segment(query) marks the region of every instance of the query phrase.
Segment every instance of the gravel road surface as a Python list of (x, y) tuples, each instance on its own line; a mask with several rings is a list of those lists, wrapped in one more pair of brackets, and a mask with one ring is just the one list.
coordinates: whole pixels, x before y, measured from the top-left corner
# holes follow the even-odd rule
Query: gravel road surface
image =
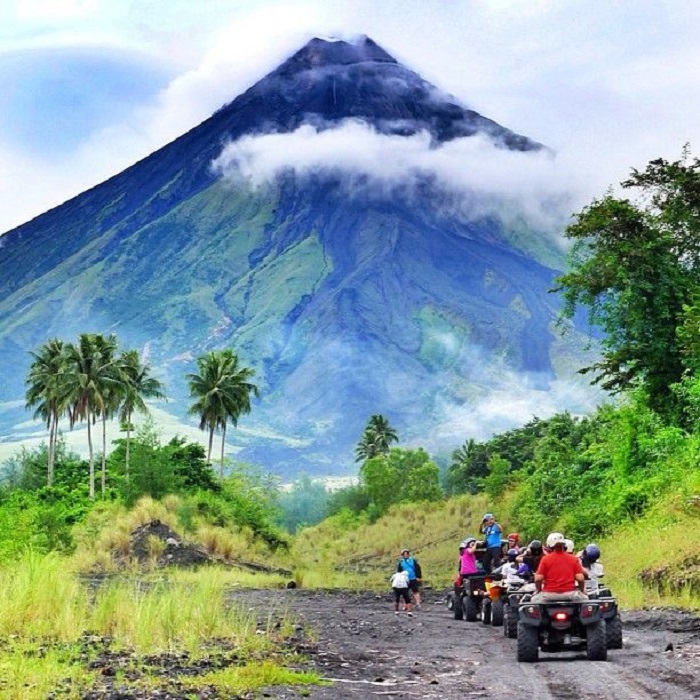
[(700, 700), (700, 616), (677, 610), (622, 611), (624, 629), (622, 650), (610, 650), (606, 662), (589, 662), (583, 653), (540, 654), (540, 661), (531, 665), (516, 662), (515, 640), (505, 638), (501, 628), (485, 626), (480, 622), (457, 621), (445, 605), (445, 595), (426, 590), (422, 608), (412, 616), (394, 614), (391, 597), (364, 593), (304, 591), (299, 589), (279, 591), (239, 591), (234, 598), (259, 611), (286, 613), (299, 621), (298, 645), (308, 658), (304, 668), (316, 670), (333, 685), (308, 689), (275, 688), (265, 692), (264, 697), (287, 698), (309, 697), (315, 700), (353, 700), (361, 698), (439, 698), (443, 700), (479, 698), (550, 700)]

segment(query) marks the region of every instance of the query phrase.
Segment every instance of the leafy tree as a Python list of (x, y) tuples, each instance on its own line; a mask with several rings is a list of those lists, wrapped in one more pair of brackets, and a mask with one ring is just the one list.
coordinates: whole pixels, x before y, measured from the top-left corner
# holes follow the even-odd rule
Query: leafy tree
[(391, 448), (388, 454), (378, 456), (365, 461), (360, 470), (360, 479), (370, 498), (376, 514), (381, 515), (394, 503), (426, 500), (430, 501), (439, 500), (443, 494), (439, 484), (439, 468), (422, 448), (415, 450)]
[(211, 456), (214, 432), (220, 428), (222, 433), (220, 465), (220, 476), (223, 477), (225, 439), (228, 419), (236, 426), (241, 415), (249, 413), (251, 409), (250, 395), (258, 396), (258, 388), (248, 380), (254, 376), (254, 370), (246, 367), (240, 367), (237, 355), (231, 349), (212, 351), (197, 359), (198, 372), (187, 375), (191, 395), (196, 401), (190, 408), (190, 413), (200, 417), (200, 430), (209, 430), (207, 460), (211, 462)]
[(644, 385), (651, 407), (667, 415), (673, 410), (673, 395), (670, 387), (681, 379), (684, 370), (683, 349), (677, 331), (689, 317), (688, 305), (692, 303), (698, 287), (698, 264), (700, 260), (700, 161), (690, 160), (686, 149), (682, 161), (671, 162), (661, 159), (651, 161), (642, 173), (635, 169), (621, 187), (640, 193), (636, 202), (608, 195), (584, 208), (565, 234), (574, 241), (570, 257), (570, 271), (559, 277), (557, 291), (563, 292), (565, 317), (572, 318), (579, 305), (588, 308), (592, 324), (604, 330), (602, 360), (580, 371), (595, 373), (593, 381), (612, 393)]
[(397, 462), (397, 471), (405, 473), (405, 479), (400, 492), (400, 502), (438, 501), (444, 496), (439, 481), (439, 467), (421, 447), (416, 450), (403, 450), (393, 449), (390, 454), (390, 459), (394, 458)]
[(354, 514), (358, 514), (366, 510), (371, 501), (366, 489), (362, 484), (353, 484), (337, 490), (329, 494), (327, 505), (327, 516), (333, 516), (343, 511), (347, 511)]
[(66, 409), (66, 403), (58, 382), (64, 348), (63, 340), (51, 339), (45, 343), (36, 351), (31, 353), (33, 358), (27, 379), (26, 408), (36, 407), (34, 417), (40, 417), (45, 420), (49, 431), (49, 440), (47, 454), (46, 484), (50, 487), (53, 483), (56, 444), (58, 433), (58, 424), (60, 416)]
[(503, 494), (511, 480), (511, 467), (510, 463), (499, 455), (495, 453), (490, 456), (488, 464), (489, 474), (483, 479), (484, 489), (487, 494), (492, 500)]
[(147, 494), (156, 499), (161, 498), (169, 493), (178, 493), (180, 484), (177, 477), (175, 465), (170, 458), (170, 454), (161, 447), (160, 437), (149, 415), (137, 430), (131, 446), (131, 464), (129, 482), (125, 478), (125, 460), (126, 442), (122, 441), (110, 456), (110, 469), (119, 474), (124, 474), (124, 495), (127, 503), (133, 503), (142, 495)]
[(446, 492), (453, 494), (466, 492), (474, 494), (481, 489), (481, 481), (488, 473), (488, 463), (489, 453), (488, 446), (483, 443), (478, 443), (473, 439), (469, 439), (459, 448), (453, 451), (451, 463), (448, 468), (446, 478)]
[(125, 481), (129, 481), (129, 455), (132, 425), (131, 421), (134, 411), (147, 414), (147, 409), (144, 399), (149, 398), (164, 398), (163, 385), (159, 380), (151, 376), (151, 367), (146, 363), (142, 363), (137, 350), (130, 350), (122, 353), (119, 362), (124, 381), (121, 386), (121, 403), (119, 411), (120, 420), (126, 428), (125, 465)]
[(385, 512), (390, 505), (398, 501), (404, 476), (397, 469), (396, 460), (390, 460), (388, 455), (379, 455), (366, 460), (360, 469), (360, 478), (371, 500), (379, 514)]
[(181, 490), (185, 491), (193, 489), (200, 489), (215, 492), (221, 492), (221, 486), (207, 462), (204, 449), (199, 443), (188, 443), (186, 439), (176, 436), (163, 448), (167, 460), (172, 464), (175, 476)]
[[(3, 463), (1, 471), (0, 482), (3, 490), (9, 492), (16, 490), (37, 491), (46, 486), (46, 467), (48, 451), (48, 446), (44, 443), (30, 450), (24, 446), (14, 455)], [(60, 435), (55, 443), (54, 450), (54, 487), (59, 488), (64, 488), (70, 491), (87, 493), (87, 487), (84, 483), (84, 475), (87, 464), (78, 454), (68, 450), (64, 440)]]
[(105, 337), (98, 334), (86, 333), (79, 336), (78, 344), (65, 344), (59, 379), (62, 394), (71, 406), (71, 427), (79, 420), (86, 421), (89, 453), (89, 494), (91, 499), (95, 497), (94, 453), (91, 426), (99, 416), (103, 421), (103, 445), (102, 488), (103, 494), (105, 489), (106, 457), (106, 438), (104, 432), (104, 424), (110, 411), (114, 407), (113, 398), (121, 381), (121, 377), (115, 354), (117, 347), (116, 337), (112, 335)]
[(379, 414), (374, 414), (370, 418), (356, 449), (356, 462), (365, 461), (374, 457), (388, 453), (392, 442), (398, 442), (398, 434), (385, 417)]

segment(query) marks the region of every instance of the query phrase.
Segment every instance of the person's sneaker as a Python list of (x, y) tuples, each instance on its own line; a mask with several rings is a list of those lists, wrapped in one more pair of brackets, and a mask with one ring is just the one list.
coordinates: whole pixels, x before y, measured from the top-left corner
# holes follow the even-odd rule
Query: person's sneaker
[(411, 617), (413, 616), (413, 613), (409, 611), (407, 614), (410, 618)]
[(393, 612), (395, 613), (394, 614), (398, 616), (399, 615), (399, 611), (397, 610)]

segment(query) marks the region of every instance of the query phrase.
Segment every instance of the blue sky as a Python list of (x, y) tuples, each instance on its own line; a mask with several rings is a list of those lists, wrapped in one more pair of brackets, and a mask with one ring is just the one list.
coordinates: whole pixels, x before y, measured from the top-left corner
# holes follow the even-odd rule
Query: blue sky
[(656, 157), (677, 158), (688, 140), (700, 154), (700, 4), (692, 0), (647, 1), (517, 0), (382, 0), (273, 2), (264, 0), (2, 0), (0, 14), (0, 231), (8, 230), (113, 175), (199, 123), (285, 59), (313, 36), (347, 38), (367, 33), (401, 61), (472, 108), (510, 128), (552, 146), (565, 166), (558, 172), (583, 203)]

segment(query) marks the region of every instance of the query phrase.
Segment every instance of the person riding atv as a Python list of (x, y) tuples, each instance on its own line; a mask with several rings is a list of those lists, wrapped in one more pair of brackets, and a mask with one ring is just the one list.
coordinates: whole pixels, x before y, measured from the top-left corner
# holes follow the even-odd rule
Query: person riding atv
[(536, 594), (531, 597), (526, 595), (519, 601), (517, 629), (517, 661), (522, 662), (537, 662), (539, 650), (550, 652), (586, 650), (587, 659), (602, 661), (607, 659), (606, 623), (603, 616), (604, 606), (601, 602), (590, 600), (584, 591), (585, 578), (580, 558), (566, 552), (565, 538), (561, 533), (553, 532), (547, 537), (547, 546), (551, 551), (541, 561), (535, 576)]
[(530, 543), (523, 554), (519, 555), (517, 562), (527, 565), (531, 572), (536, 572), (539, 566), (540, 561), (544, 555), (542, 544), (540, 540), (534, 539)]
[(585, 576), (580, 559), (574, 555), (566, 552), (565, 547), (565, 538), (561, 533), (553, 532), (547, 538), (547, 547), (551, 550), (550, 554), (540, 560), (534, 579), (537, 592), (532, 598), (532, 602), (546, 602), (550, 600), (560, 600), (580, 601), (588, 598), (585, 592)]
[(602, 564), (599, 560), (600, 556), (600, 549), (596, 544), (592, 543), (584, 548), (579, 557), (586, 576), (586, 591), (597, 591), (600, 584), (600, 580), (604, 574), (604, 569)]
[(586, 576), (586, 590), (590, 598), (601, 601), (602, 616), (606, 623), (606, 635), (608, 649), (620, 649), (623, 645), (623, 630), (622, 621), (617, 602), (607, 585), (603, 583), (604, 571), (603, 564), (599, 561), (600, 549), (594, 542), (584, 548), (580, 555), (580, 559)]

